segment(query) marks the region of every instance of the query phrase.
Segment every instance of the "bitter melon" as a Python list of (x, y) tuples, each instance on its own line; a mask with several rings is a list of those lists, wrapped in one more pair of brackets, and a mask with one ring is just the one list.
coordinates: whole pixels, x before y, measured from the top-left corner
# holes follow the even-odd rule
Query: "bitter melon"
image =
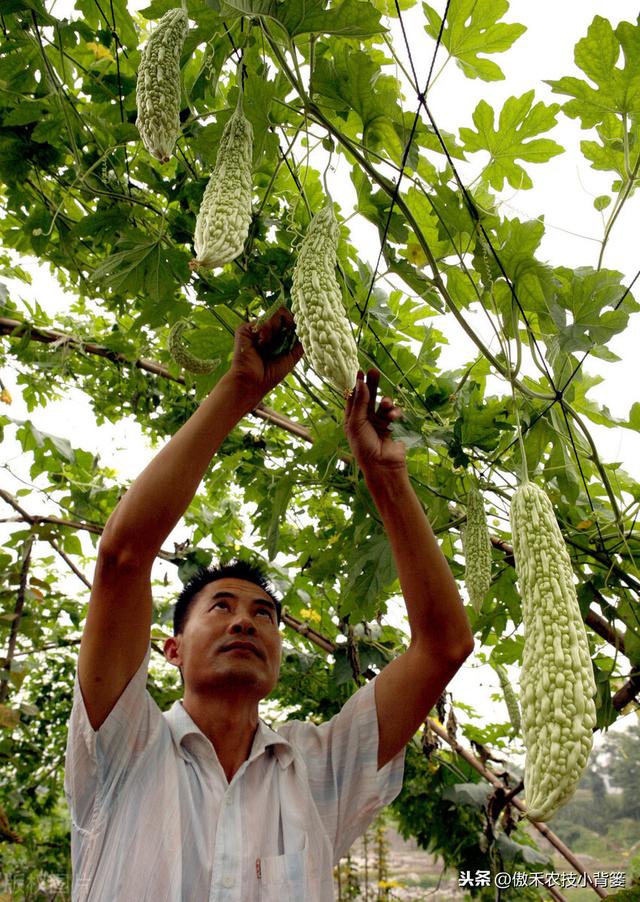
[(189, 263), (192, 269), (199, 267), (209, 268), (223, 265), (233, 260), (241, 253), (248, 235), (252, 214), (252, 172), (253, 132), (251, 124), (243, 112), (242, 94), (240, 92), (235, 110), (224, 128), (218, 149), (215, 166), (207, 184), (196, 221), (194, 240), (196, 258)]
[(520, 684), (520, 698), (524, 741), (526, 749), (524, 785), (529, 818), (547, 821), (573, 794), (587, 762), (592, 744), (592, 731), (596, 722), (595, 694), (596, 689), (586, 630), (579, 608), (570, 558), (550, 500), (544, 491), (531, 482), (525, 482), (514, 493), (511, 504), (511, 520), (516, 571), (522, 599), (524, 644)]
[(465, 582), (469, 597), (476, 614), (480, 614), (484, 598), (491, 584), (491, 564), (492, 560), (491, 545), (482, 496), (474, 482), (469, 491), (467, 497), (467, 516), (466, 523), (461, 531), (462, 544), (465, 556)]
[(146, 149), (161, 162), (167, 162), (170, 158), (180, 131), (180, 121), (179, 117), (181, 92), (180, 75), (180, 55), (188, 29), (188, 15), (182, 8), (170, 10), (162, 16), (143, 49), (137, 77), (136, 92), (137, 115), (136, 124)]
[(220, 364), (220, 359), (203, 359), (196, 356), (187, 348), (184, 342), (183, 335), (186, 330), (190, 328), (188, 320), (180, 319), (172, 327), (168, 335), (167, 347), (173, 359), (182, 367), (190, 372), (202, 375), (212, 373)]
[(293, 272), (291, 295), (291, 307), (296, 326), (296, 330), (309, 361), (320, 377), (326, 379), (346, 397), (350, 394), (355, 385), (358, 366), (357, 349), (343, 304), (339, 285), (335, 276), (339, 230), (332, 202), (328, 203), (312, 218), (301, 245)]

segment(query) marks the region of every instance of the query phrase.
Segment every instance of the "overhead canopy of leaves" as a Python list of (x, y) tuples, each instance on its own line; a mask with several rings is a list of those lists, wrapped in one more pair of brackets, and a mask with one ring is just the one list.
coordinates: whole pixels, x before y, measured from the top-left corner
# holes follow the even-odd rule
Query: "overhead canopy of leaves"
[[(466, 606), (475, 635), (502, 663), (519, 664), (522, 654), (520, 601), (510, 548), (507, 506), (524, 469), (548, 491), (569, 548), (598, 675), (599, 728), (620, 715), (612, 700), (640, 662), (638, 484), (619, 463), (603, 461), (587, 424), (639, 429), (638, 403), (621, 423), (590, 394), (597, 382), (583, 365), (590, 355), (614, 361), (609, 344), (639, 308), (629, 287), (633, 273), (606, 268), (603, 258), (620, 210), (632, 196), (638, 173), (638, 26), (597, 17), (576, 49), (576, 61), (589, 81), (566, 77), (549, 84), (568, 99), (563, 106), (537, 100), (534, 88), (494, 109), (482, 98), (466, 127), (452, 115), (435, 127), (417, 98), (422, 86), (399, 82), (399, 58), (390, 39), (392, 20), (416, 5), (410, 0), (312, 0), (188, 0), (190, 27), (182, 55), (181, 133), (171, 160), (162, 165), (147, 153), (136, 130), (136, 77), (143, 44), (173, 0), (156, 0), (139, 12), (123, 0), (105, 4), (76, 0), (73, 15), (60, 19), (52, 1), (5, 0), (0, 25), (0, 267), (1, 365), (13, 368), (28, 415), (12, 416), (4, 389), (0, 431), (19, 444), (48, 509), (44, 521), (35, 487), (18, 485), (2, 499), (13, 516), (1, 554), (0, 647), (7, 649), (0, 687), (0, 804), (16, 834), (25, 833), (32, 866), (56, 871), (67, 852), (46, 852), (68, 834), (60, 809), (65, 724), (88, 591), (81, 577), (91, 567), (100, 533), (126, 486), (76, 429), (47, 434), (35, 424), (37, 411), (73, 388), (84, 393), (99, 424), (135, 422), (158, 447), (176, 433), (228, 368), (236, 326), (288, 298), (296, 254), (311, 217), (331, 190), (341, 231), (337, 275), (363, 366), (381, 370), (380, 393), (396, 398), (406, 414), (392, 434), (406, 445), (409, 477), (465, 597), (460, 535), (470, 477), (482, 486), (494, 541), (493, 582), (480, 615)], [(343, 428), (343, 400), (303, 362), (224, 442), (185, 516), (186, 542), (161, 556), (166, 578), (154, 581), (154, 642), (159, 643), (169, 623), (176, 588), (201, 564), (235, 556), (246, 546), (246, 531), (272, 574), (288, 613), (337, 645), (330, 659), (290, 627), (277, 700), (306, 716), (331, 717), (366, 673), (369, 677), (405, 649), (406, 637), (386, 624), (380, 639), (357, 639), (359, 669), (344, 640), (353, 624), (381, 619), (401, 587), (382, 521), (350, 455)], [(504, 215), (496, 191), (533, 188), (537, 168), (564, 150), (549, 135), (562, 112), (597, 131), (582, 147), (586, 164), (613, 173), (613, 195), (597, 198), (598, 209), (609, 211), (598, 258), (574, 269), (541, 258), (544, 216), (529, 221)], [(234, 262), (211, 273), (190, 270), (195, 222), (225, 125), (238, 100), (237, 71), (244, 73), (244, 109), (254, 131), (253, 218), (244, 251)], [(506, 20), (507, 0), (452, 0), (442, 32), (440, 15), (426, 3), (420, 38), (443, 65), (451, 57), (469, 79), (498, 80), (504, 75), (492, 55), (508, 51), (526, 27)], [(404, 826), (453, 866), (487, 865), (477, 829), (488, 816), (443, 790), (454, 781), (417, 774), (415, 796), (406, 795)], [(45, 296), (32, 304), (20, 297), (21, 256), (35, 256), (68, 293), (68, 309), (59, 316)], [(188, 339), (193, 355), (221, 362), (209, 376), (182, 372), (167, 350), (168, 331), (182, 317), (193, 324)], [(474, 342), (474, 354), (448, 371), (438, 361), (454, 322)], [(157, 653), (149, 686), (163, 707), (181, 692)], [(510, 725), (483, 723), (462, 728), (475, 741), (507, 745)], [(439, 828), (430, 839), (420, 805), (436, 783)], [(373, 251), (378, 266), (367, 263), (356, 230), (364, 225)], [(477, 326), (477, 312), (488, 318), (496, 339), (488, 346)], [(463, 160), (477, 169), (465, 186), (455, 167)], [(625, 653), (608, 655), (622, 633)], [(515, 852), (503, 835), (501, 855)]]

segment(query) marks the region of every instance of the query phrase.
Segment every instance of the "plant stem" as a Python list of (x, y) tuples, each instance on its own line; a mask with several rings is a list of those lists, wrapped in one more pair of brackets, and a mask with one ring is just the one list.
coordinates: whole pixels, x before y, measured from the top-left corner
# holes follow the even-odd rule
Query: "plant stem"
[(600, 270), (606, 246), (610, 236), (611, 231), (617, 219), (624, 204), (633, 189), (640, 165), (640, 153), (633, 169), (628, 175), (627, 179), (621, 188), (615, 203), (614, 208), (605, 227), (605, 230), (596, 269)]
[(595, 443), (589, 431), (581, 418), (569, 403), (562, 396), (560, 403), (564, 410), (575, 420), (589, 445), (592, 453), (592, 460), (601, 478), (611, 505), (614, 515), (616, 524), (621, 535), (624, 536), (624, 530), (618, 504), (609, 479), (605, 469), (600, 460)]

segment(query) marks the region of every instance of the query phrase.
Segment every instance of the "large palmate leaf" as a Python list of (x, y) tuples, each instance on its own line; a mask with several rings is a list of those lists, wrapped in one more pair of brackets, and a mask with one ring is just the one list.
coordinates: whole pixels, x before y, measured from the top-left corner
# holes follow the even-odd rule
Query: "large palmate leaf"
[[(524, 25), (499, 22), (509, 8), (508, 0), (452, 0), (447, 9), (447, 17), (441, 41), (467, 77), (491, 81), (503, 79), (504, 74), (498, 64), (487, 58), (483, 55), (507, 51), (526, 29)], [(442, 17), (428, 3), (422, 3), (428, 21), (424, 28), (430, 36), (437, 40), (442, 24)]]
[[(634, 116), (640, 113), (640, 75), (638, 71), (638, 57), (640, 53), (640, 26), (622, 21), (614, 31), (609, 21), (600, 16), (596, 16), (589, 28), (586, 36), (575, 45), (575, 62), (591, 82), (571, 76), (547, 82), (555, 93), (568, 95), (574, 98), (563, 105), (563, 111), (573, 118), (580, 118), (583, 128), (590, 128), (604, 121), (609, 113)], [(624, 67), (617, 65), (622, 51), (624, 55)]]
[(542, 163), (563, 152), (563, 148), (551, 139), (534, 137), (556, 126), (556, 114), (560, 108), (559, 104), (546, 105), (542, 101), (533, 105), (534, 91), (530, 90), (518, 98), (512, 96), (505, 103), (500, 113), (497, 129), (494, 120), (494, 111), (484, 99), (477, 106), (472, 117), (476, 130), (461, 127), (460, 136), (466, 151), (473, 152), (484, 150), (490, 153), (490, 160), (483, 172), (483, 176), (495, 190), (501, 190), (505, 180), (515, 189), (530, 189), (533, 184), (528, 174), (515, 160), (519, 159), (529, 162)]
[[(588, 30), (587, 35), (575, 45), (575, 63), (585, 74), (588, 80), (570, 76), (547, 82), (555, 93), (572, 97), (561, 107), (567, 116), (579, 119), (583, 128), (596, 128), (598, 140), (581, 141), (581, 150), (594, 169), (615, 172), (619, 178), (613, 182), (612, 191), (618, 191), (625, 187), (626, 196), (630, 196), (637, 186), (640, 155), (640, 77), (638, 70), (638, 58), (640, 54), (640, 25), (622, 21), (614, 30), (609, 21), (596, 15)], [(602, 209), (609, 204), (609, 198), (604, 196), (595, 200), (596, 209)]]
[(380, 24), (380, 12), (367, 0), (345, 0), (328, 10), (327, 0), (308, 0), (302, 3), (282, 2), (278, 0), (224, 0), (218, 5), (213, 1), (212, 6), (220, 5), (220, 12), (226, 17), (230, 15), (251, 15), (275, 21), (284, 28), (290, 37), (309, 33), (342, 35), (353, 37), (371, 37), (387, 30)]
[[(323, 53), (317, 60), (312, 72), (311, 91), (320, 96), (324, 104), (342, 115), (352, 110), (360, 120), (359, 127), (346, 123), (345, 130), (361, 136), (365, 146), (381, 154), (388, 155), (397, 165), (401, 162), (416, 115), (403, 107), (399, 80), (394, 76), (384, 73), (379, 61), (380, 54), (356, 50), (346, 40), (335, 43), (331, 54), (325, 44), (319, 43), (318, 54)], [(419, 169), (418, 150), (422, 146), (442, 153), (442, 149), (433, 131), (419, 118), (416, 123), (408, 164), (414, 170)], [(451, 157), (460, 158), (462, 153), (453, 136), (444, 131), (443, 136)]]

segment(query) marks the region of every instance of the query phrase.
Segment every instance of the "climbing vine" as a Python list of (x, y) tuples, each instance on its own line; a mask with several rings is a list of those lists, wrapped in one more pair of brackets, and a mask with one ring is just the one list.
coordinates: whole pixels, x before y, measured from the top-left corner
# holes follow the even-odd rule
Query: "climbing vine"
[[(62, 789), (65, 734), (75, 662), (99, 535), (126, 486), (75, 428), (51, 435), (36, 427), (38, 411), (74, 388), (88, 399), (96, 420), (122, 426), (131, 415), (150, 442), (162, 444), (184, 423), (228, 367), (236, 325), (290, 299), (293, 268), (306, 228), (331, 188), (340, 229), (336, 276), (362, 366), (381, 370), (380, 389), (406, 412), (392, 434), (406, 444), (409, 476), (467, 600), (461, 539), (469, 487), (477, 484), (485, 501), (492, 542), (492, 582), (481, 605), (466, 607), (482, 655), (517, 670), (522, 654), (521, 612), (508, 521), (509, 501), (523, 470), (546, 487), (570, 552), (598, 688), (598, 730), (635, 710), (640, 681), (638, 482), (617, 463), (603, 459), (592, 426), (638, 430), (640, 403), (622, 421), (594, 399), (589, 359), (616, 360), (609, 346), (639, 308), (632, 292), (639, 273), (606, 268), (623, 209), (634, 203), (640, 164), (639, 24), (596, 16), (574, 50), (579, 73), (548, 81), (554, 101), (538, 99), (539, 84), (494, 109), (482, 96), (482, 84), (505, 78), (500, 63), (524, 33), (504, 0), (452, 0), (435, 8), (423, 3), (419, 32), (403, 25), (420, 11), (414, 0), (317, 0), (304, 4), (266, 0), (187, 0), (189, 28), (181, 54), (180, 134), (166, 163), (150, 156), (136, 127), (136, 80), (143, 44), (171, 3), (77, 0), (62, 14), (46, 0), (8, 0), (0, 16), (0, 365), (3, 437), (18, 444), (28, 467), (27, 485), (5, 456), (2, 489), (4, 547), (0, 555), (0, 862), (32, 883), (36, 874), (65, 876), (68, 869), (68, 831)], [(159, 652), (178, 586), (200, 565), (241, 552), (250, 509), (253, 542), (285, 600), (287, 652), (274, 700), (296, 716), (327, 719), (359, 685), (404, 649), (407, 637), (384, 621), (399, 581), (380, 519), (349, 452), (342, 425), (343, 398), (304, 361), (224, 442), (184, 519), (185, 542), (162, 551), (154, 571), (155, 612), (150, 690), (162, 708), (181, 693)], [(408, 752), (405, 790), (393, 809), (406, 833), (434, 849), (447, 865), (542, 867), (512, 808), (492, 819), (488, 801), (467, 788), (482, 778), (450, 750), (428, 758), (418, 738)], [(507, 214), (501, 191), (534, 191), (537, 168), (565, 151), (550, 134), (561, 118), (574, 123), (583, 165), (611, 175), (611, 189), (593, 201), (604, 220), (597, 251), (575, 268), (541, 259), (545, 212), (529, 220)], [(212, 271), (191, 267), (196, 216), (241, 86), (244, 112), (253, 130), (252, 214), (247, 241), (233, 262)], [(458, 65), (480, 97), (468, 123), (434, 118), (431, 104), (445, 67)], [(50, 270), (70, 300), (63, 315), (43, 297), (32, 303), (22, 297), (28, 256)], [(465, 740), (505, 750), (520, 740), (505, 723), (472, 722), (458, 727)], [(181, 319), (190, 323), (184, 348), (212, 365), (203, 374), (183, 370), (166, 349), (170, 332)], [(450, 370), (438, 363), (449, 331), (465, 334), (475, 350)], [(429, 55), (428, 77), (421, 82), (412, 63), (417, 54)], [(375, 245), (375, 265), (362, 250), (362, 228)], [(24, 414), (13, 415), (10, 374)]]

